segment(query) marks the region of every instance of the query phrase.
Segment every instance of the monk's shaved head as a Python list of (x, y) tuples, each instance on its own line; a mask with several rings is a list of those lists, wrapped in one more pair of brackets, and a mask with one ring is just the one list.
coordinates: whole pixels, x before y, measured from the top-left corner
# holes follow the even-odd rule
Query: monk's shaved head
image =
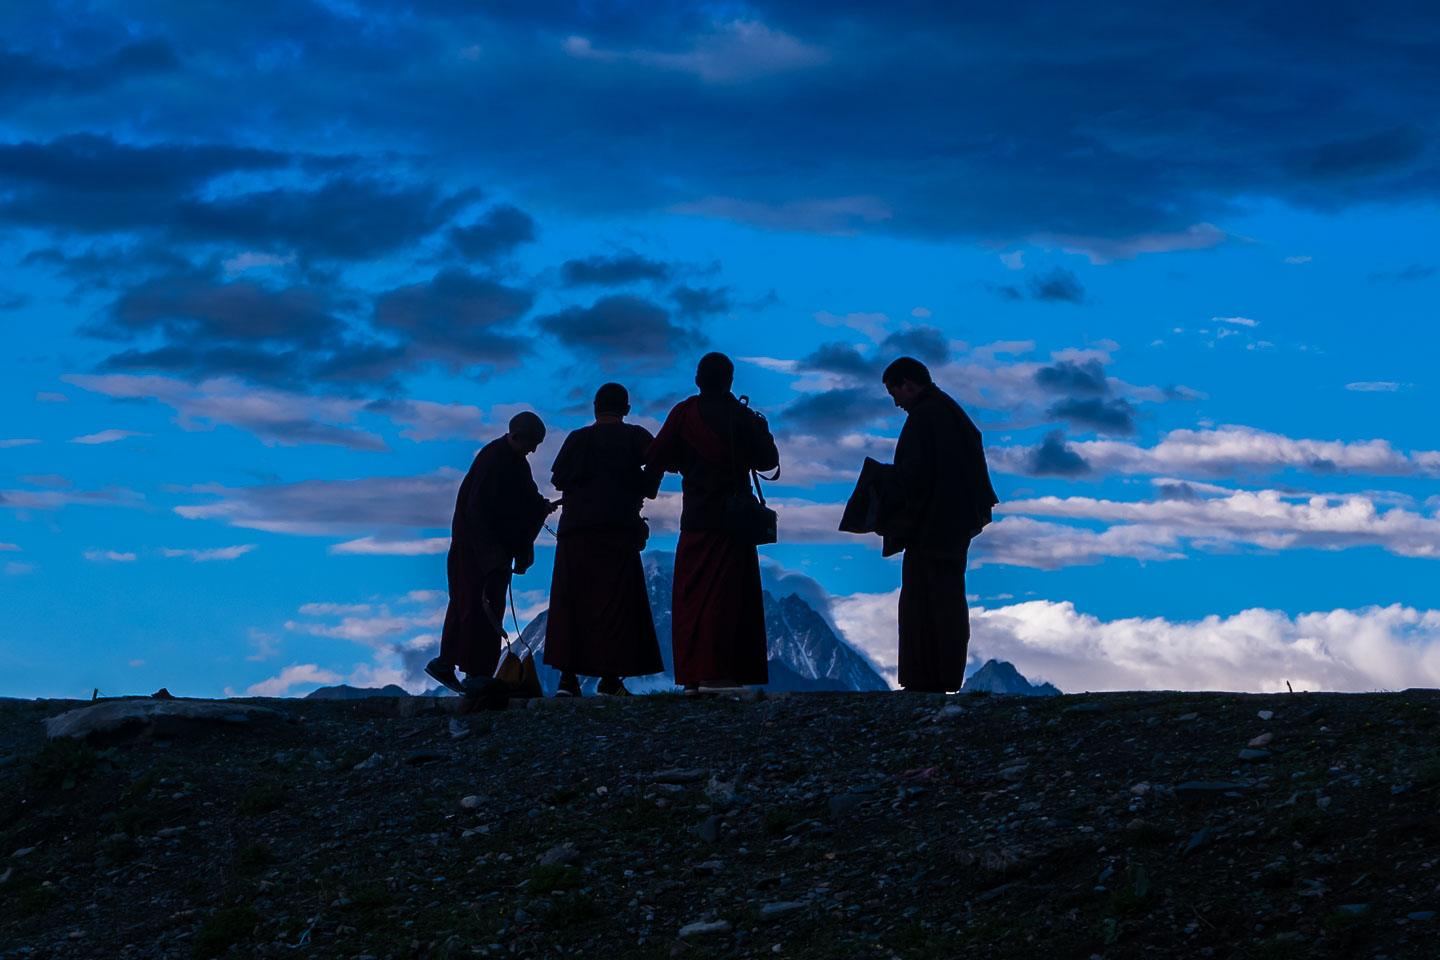
[(543, 441), (546, 434), (546, 428), (540, 417), (531, 411), (522, 411), (510, 419), (508, 427), (509, 434), (515, 441), (523, 446), (532, 448), (536, 447)]

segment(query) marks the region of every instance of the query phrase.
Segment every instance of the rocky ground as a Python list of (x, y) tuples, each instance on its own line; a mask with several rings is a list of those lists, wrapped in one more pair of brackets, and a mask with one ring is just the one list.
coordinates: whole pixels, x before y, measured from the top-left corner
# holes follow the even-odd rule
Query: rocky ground
[(0, 957), (556, 957), (578, 953), (596, 957), (1434, 957), (1440, 929), (1439, 692), (1371, 695), (1114, 694), (1039, 699), (977, 695), (809, 694), (742, 700), (646, 696), (627, 700), (539, 701), (531, 707), (455, 716), (456, 700), (254, 701), (284, 713), (274, 723), (217, 723), (94, 745), (67, 739), (45, 745), (41, 719), (84, 704), (10, 701), (0, 705)]

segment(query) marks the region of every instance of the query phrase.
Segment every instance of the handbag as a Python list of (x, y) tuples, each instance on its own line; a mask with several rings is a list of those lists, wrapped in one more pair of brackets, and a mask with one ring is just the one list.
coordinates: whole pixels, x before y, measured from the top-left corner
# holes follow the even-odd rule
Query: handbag
[(523, 658), (514, 653), (510, 640), (506, 641), (506, 652), (502, 658), (494, 677), (504, 684), (511, 698), (537, 698), (543, 696), (543, 689), (540, 682), (532, 650), (521, 638), (513, 601), (513, 586), (509, 590), (512, 615), (517, 640), (525, 647), (526, 652)]
[[(744, 489), (734, 489), (726, 498), (724, 505), (724, 524), (726, 529), (743, 537), (757, 546), (778, 542), (778, 514), (766, 505), (757, 471), (751, 469), (746, 472), (746, 481)], [(732, 477), (739, 474), (739, 465), (735, 447), (733, 413), (729, 425), (732, 466)], [(778, 469), (775, 476), (769, 479), (778, 478)]]

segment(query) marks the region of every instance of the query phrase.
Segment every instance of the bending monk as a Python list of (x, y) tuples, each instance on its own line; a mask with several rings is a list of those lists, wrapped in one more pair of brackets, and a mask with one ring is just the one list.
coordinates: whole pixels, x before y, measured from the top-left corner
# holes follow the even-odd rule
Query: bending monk
[[(460, 487), (452, 523), (452, 537), (446, 564), (450, 600), (444, 622), (439, 655), (426, 665), (426, 673), (446, 687), (461, 693), (486, 693), (499, 662), (506, 597), (512, 574), (524, 574), (534, 561), (534, 541), (554, 505), (539, 494), (527, 458), (543, 441), (546, 431), (539, 416), (525, 410), (510, 419), (508, 433), (480, 449)], [(467, 685), (462, 686), (455, 670), (467, 673)]]

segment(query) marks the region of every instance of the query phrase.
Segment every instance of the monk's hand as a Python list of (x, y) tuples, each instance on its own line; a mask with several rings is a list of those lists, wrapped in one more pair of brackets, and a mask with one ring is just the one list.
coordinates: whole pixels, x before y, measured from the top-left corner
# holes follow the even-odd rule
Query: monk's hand
[(522, 575), (533, 565), (534, 559), (534, 553), (533, 546), (515, 558), (513, 565), (513, 572), (517, 575)]

